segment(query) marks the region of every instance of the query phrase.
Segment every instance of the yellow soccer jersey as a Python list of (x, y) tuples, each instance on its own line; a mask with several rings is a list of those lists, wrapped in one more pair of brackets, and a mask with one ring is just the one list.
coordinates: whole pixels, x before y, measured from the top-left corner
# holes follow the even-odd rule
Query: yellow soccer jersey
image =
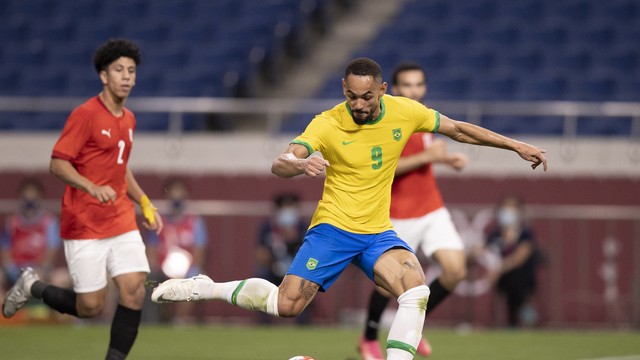
[(323, 195), (314, 214), (310, 227), (323, 223), (328, 223), (346, 231), (362, 234), (374, 234), (392, 229), (389, 214), (392, 184), (397, 163), (405, 144), (413, 132), (436, 132), (439, 125), (439, 113), (407, 98), (384, 95), (381, 101), (381, 113), (375, 121), (360, 126), (354, 122), (347, 102), (342, 103), (316, 116), (303, 133), (291, 142), (303, 145), (312, 153), (318, 150), (331, 165), (327, 168)]

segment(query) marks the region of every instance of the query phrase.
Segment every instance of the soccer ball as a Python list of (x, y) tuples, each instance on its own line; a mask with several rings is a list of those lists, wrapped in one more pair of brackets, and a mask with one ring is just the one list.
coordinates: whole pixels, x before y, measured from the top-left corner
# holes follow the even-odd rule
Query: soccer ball
[(308, 356), (295, 356), (289, 359), (290, 360), (316, 360), (312, 357)]

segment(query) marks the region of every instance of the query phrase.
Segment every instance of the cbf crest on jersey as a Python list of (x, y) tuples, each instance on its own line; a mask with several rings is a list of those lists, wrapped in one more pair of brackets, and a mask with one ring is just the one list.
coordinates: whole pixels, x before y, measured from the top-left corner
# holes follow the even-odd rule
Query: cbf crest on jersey
[(397, 128), (392, 130), (393, 138), (396, 141), (400, 141), (402, 138), (402, 130), (401, 128)]

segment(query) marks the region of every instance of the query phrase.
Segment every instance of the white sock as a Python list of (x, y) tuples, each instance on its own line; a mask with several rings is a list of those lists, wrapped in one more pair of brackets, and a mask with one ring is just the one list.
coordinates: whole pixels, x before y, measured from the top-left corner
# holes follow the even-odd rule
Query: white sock
[(421, 285), (407, 291), (398, 297), (399, 307), (390, 329), (387, 341), (387, 360), (409, 360), (413, 359), (420, 340), (421, 340), (427, 302), (430, 294), (429, 288), (425, 285)]
[(277, 303), (278, 295), (278, 287), (266, 280), (258, 278), (252, 278), (240, 281), (234, 281), (223, 283), (208, 283), (198, 290), (203, 294), (203, 299), (213, 299), (222, 300), (245, 309), (255, 311), (260, 311), (271, 315), (278, 316), (278, 307)]

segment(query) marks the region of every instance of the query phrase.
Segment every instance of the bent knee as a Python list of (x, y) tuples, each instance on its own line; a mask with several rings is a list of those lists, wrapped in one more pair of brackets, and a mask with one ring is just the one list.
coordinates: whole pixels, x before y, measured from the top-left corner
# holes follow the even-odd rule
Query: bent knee
[(77, 308), (78, 316), (82, 318), (89, 318), (94, 317), (102, 313), (104, 306), (104, 301), (93, 301), (88, 301), (77, 302)]
[(441, 281), (445, 287), (451, 290), (460, 282), (465, 279), (467, 275), (467, 271), (465, 265), (451, 267), (447, 269), (443, 269), (443, 272), (441, 276)]
[(283, 301), (278, 303), (278, 316), (288, 318), (299, 316), (297, 315), (301, 314), (305, 307), (305, 304), (303, 303), (292, 301)]
[(121, 291), (120, 290), (119, 296), (120, 300), (120, 304), (126, 307), (133, 309), (141, 309), (143, 305), (145, 296), (145, 289), (143, 283), (138, 287)]

